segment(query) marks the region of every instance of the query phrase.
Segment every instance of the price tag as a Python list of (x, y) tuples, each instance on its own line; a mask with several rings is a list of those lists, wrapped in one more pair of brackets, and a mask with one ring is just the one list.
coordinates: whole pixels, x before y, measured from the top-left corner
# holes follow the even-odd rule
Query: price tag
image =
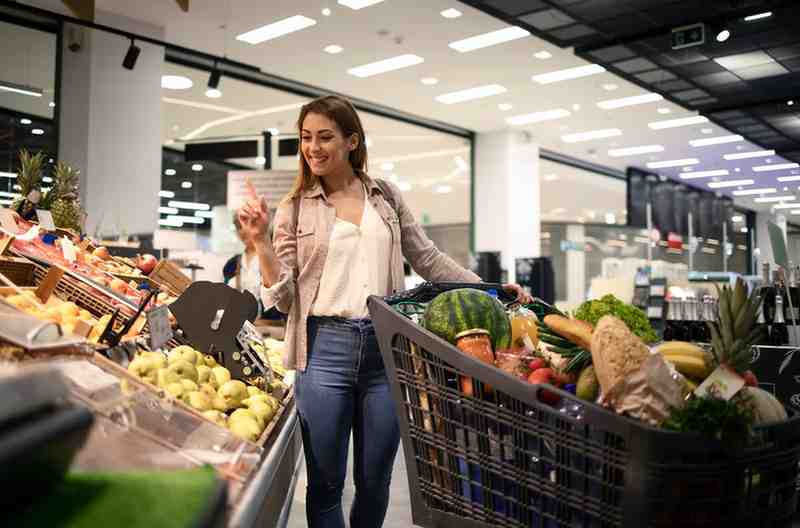
[(703, 397), (708, 395), (712, 395), (725, 400), (729, 400), (740, 390), (744, 387), (745, 383), (744, 378), (735, 372), (725, 367), (719, 366), (695, 389), (694, 394), (699, 397)]
[(61, 243), (61, 247), (62, 251), (64, 257), (67, 262), (72, 263), (76, 261), (77, 255), (76, 248), (70, 239), (66, 237), (62, 237)]
[(262, 338), (260, 333), (250, 321), (245, 320), (242, 328), (237, 335), (237, 340), (242, 348), (248, 348), (249, 344), (254, 341), (260, 343)]
[(52, 215), (50, 211), (37, 209), (37, 217), (41, 228), (47, 231), (55, 231), (56, 229)]
[(169, 312), (167, 306), (163, 305), (147, 311), (147, 321), (149, 326), (150, 336), (150, 345), (153, 350), (157, 350), (164, 346), (173, 336), (172, 329), (169, 322)]
[(14, 218), (14, 212), (11, 210), (3, 207), (0, 211), (0, 227), (8, 233), (13, 235), (17, 233), (17, 226), (16, 222)]
[(248, 376), (263, 375), (268, 382), (272, 382), (272, 373), (271, 369), (255, 351), (253, 347), (260, 347), (265, 350), (261, 334), (250, 321), (245, 320), (242, 328), (237, 335), (237, 340), (242, 348), (242, 354), (238, 355), (234, 354), (234, 359), (242, 364), (242, 371), (244, 375)]

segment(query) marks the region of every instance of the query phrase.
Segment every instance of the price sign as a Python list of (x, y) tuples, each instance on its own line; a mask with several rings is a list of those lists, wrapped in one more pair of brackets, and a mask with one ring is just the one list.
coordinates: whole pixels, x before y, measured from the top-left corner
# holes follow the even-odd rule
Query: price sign
[(16, 222), (14, 218), (14, 214), (11, 210), (3, 207), (0, 211), (0, 226), (4, 230), (10, 234), (17, 234), (17, 226)]
[(70, 239), (66, 237), (62, 237), (61, 244), (62, 252), (64, 257), (67, 262), (72, 263), (76, 261), (77, 255), (76, 248)]
[(56, 229), (52, 215), (50, 211), (37, 209), (37, 216), (41, 228), (47, 231), (55, 231)]
[(157, 350), (164, 346), (173, 336), (169, 320), (169, 312), (166, 305), (154, 308), (147, 312), (147, 321), (149, 326), (150, 336), (150, 345), (153, 350)]
[(263, 343), (261, 334), (249, 320), (245, 320), (242, 328), (237, 335), (237, 340), (242, 347), (242, 353), (233, 353), (234, 360), (242, 364), (242, 373), (247, 376), (253, 376), (259, 374), (265, 377), (268, 383), (272, 381), (272, 373), (271, 369), (255, 351), (255, 347), (265, 348)]

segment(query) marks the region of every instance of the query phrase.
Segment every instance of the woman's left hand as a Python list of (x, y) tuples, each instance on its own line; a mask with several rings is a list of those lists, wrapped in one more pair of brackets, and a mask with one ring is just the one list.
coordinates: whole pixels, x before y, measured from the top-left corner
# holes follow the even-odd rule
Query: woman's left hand
[(503, 289), (508, 293), (516, 297), (516, 301), (522, 304), (530, 304), (532, 301), (532, 296), (524, 290), (521, 286), (517, 284), (510, 283), (503, 285)]

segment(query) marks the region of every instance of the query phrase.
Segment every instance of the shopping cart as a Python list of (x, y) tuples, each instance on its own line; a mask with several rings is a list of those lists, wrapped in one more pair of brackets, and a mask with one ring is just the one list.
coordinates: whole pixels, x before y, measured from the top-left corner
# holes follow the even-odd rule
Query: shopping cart
[[(368, 303), (398, 413), (407, 468), (414, 523), (425, 528), (632, 527), (680, 527), (789, 526), (796, 507), (798, 466), (800, 456), (800, 418), (757, 429), (758, 446), (737, 450), (704, 437), (652, 428), (554, 388), (527, 384), (489, 365), (478, 362), (420, 326), (389, 303), (407, 302), (401, 295), (387, 300), (371, 296)], [(458, 389), (461, 376), (473, 378), (473, 396), (466, 396)], [(548, 405), (555, 395), (561, 398), (557, 406)]]

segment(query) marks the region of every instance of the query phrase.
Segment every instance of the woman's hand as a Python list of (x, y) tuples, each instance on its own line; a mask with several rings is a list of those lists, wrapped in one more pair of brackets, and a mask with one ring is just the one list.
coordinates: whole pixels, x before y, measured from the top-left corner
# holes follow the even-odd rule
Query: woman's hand
[(524, 290), (521, 286), (517, 284), (510, 283), (508, 284), (504, 284), (503, 287), (504, 291), (516, 297), (516, 301), (522, 304), (530, 304), (532, 301), (532, 296)]
[(269, 221), (269, 211), (264, 197), (258, 196), (254, 187), (247, 177), (246, 183), (250, 197), (237, 213), (238, 218), (241, 225), (241, 233), (245, 241), (249, 240), (255, 243), (266, 240)]

